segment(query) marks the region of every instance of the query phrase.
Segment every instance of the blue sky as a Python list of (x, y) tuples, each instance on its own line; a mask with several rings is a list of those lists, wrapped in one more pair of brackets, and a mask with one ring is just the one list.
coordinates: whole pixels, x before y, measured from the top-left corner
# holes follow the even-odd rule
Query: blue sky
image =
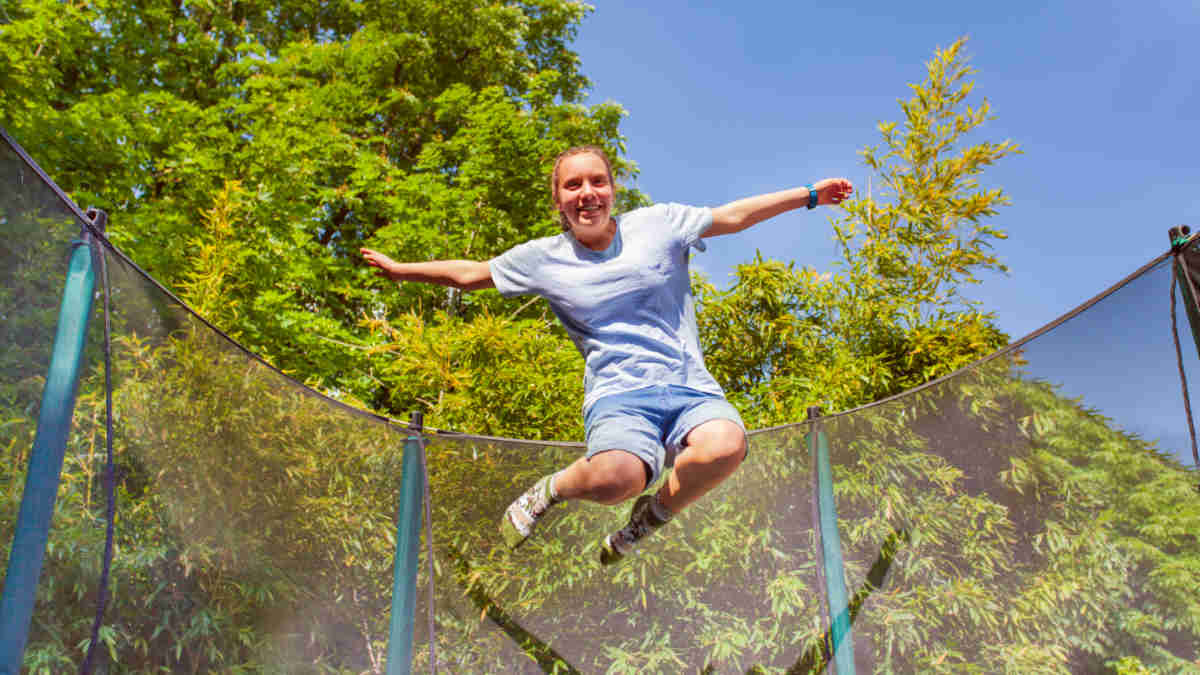
[[(1168, 247), (1167, 227), (1183, 223), (1200, 224), (1200, 1), (1112, 3), (853, 2), (823, 5), (799, 2), (644, 2), (600, 0), (581, 28), (574, 46), (593, 85), (590, 102), (616, 101), (629, 112), (621, 128), (641, 173), (636, 185), (655, 200), (709, 205), (841, 174), (865, 190), (867, 173), (857, 153), (867, 145), (879, 145), (878, 122), (901, 119), (897, 100), (909, 97), (908, 83), (921, 81), (934, 50), (966, 34), (978, 99), (987, 97), (996, 116), (974, 138), (1018, 143), (1024, 153), (1006, 158), (983, 174), (983, 185), (1003, 188), (1013, 202), (992, 221), (1010, 235), (995, 247), (1012, 274), (987, 276), (982, 284), (968, 290), (1015, 340), (1098, 293)], [(827, 270), (835, 256), (827, 215), (802, 211), (777, 218), (739, 235), (715, 240), (694, 262), (719, 285), (727, 285), (733, 265), (753, 259), (754, 252)]]
[[(1021, 338), (1101, 292), (1168, 248), (1167, 227), (1186, 223), (1200, 227), (1200, 0), (1129, 3), (937, 2), (889, 3), (729, 2), (598, 0), (573, 44), (593, 85), (590, 102), (616, 101), (629, 112), (621, 127), (628, 153), (642, 171), (636, 185), (654, 200), (710, 205), (842, 174), (865, 190), (868, 174), (857, 153), (865, 146), (880, 144), (879, 121), (901, 121), (898, 100), (909, 98), (908, 83), (921, 82), (934, 51), (965, 35), (976, 84), (974, 103), (986, 96), (996, 117), (973, 136), (974, 140), (1013, 140), (1023, 150), (985, 171), (982, 184), (1004, 189), (1012, 201), (992, 222), (1010, 235), (994, 247), (1011, 274), (989, 274), (968, 291), (1013, 339)], [(1139, 434), (1159, 439), (1186, 463), (1192, 463), (1167, 313), (1166, 291), (1142, 286), (1036, 343), (1030, 367)], [(737, 235), (710, 240), (709, 250), (692, 261), (721, 287), (727, 285), (734, 265), (751, 260), (755, 253), (831, 271), (835, 255), (827, 213), (800, 211), (778, 217)], [(1185, 325), (1181, 327), (1193, 390), (1199, 389), (1197, 358)]]

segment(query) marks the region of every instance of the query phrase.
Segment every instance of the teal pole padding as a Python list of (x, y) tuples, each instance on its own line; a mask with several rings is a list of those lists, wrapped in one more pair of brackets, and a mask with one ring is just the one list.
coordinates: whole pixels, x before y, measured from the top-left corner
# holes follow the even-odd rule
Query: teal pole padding
[(51, 360), (44, 388), (37, 429), (30, 459), (0, 605), (0, 675), (16, 675), (20, 673), (36, 597), (36, 591), (46, 548), (71, 422), (95, 287), (95, 280), (88, 234), (84, 243), (77, 243), (71, 257), (65, 285)]
[(838, 528), (828, 441), (823, 431), (816, 429), (810, 434), (810, 450), (816, 455), (820, 535), (830, 622), (833, 660), (838, 675), (853, 675), (855, 671), (854, 653), (847, 588), (845, 582), (844, 564)]
[(405, 442), (399, 498), (394, 575), (386, 675), (406, 675), (411, 672), (419, 546), (420, 542), (421, 508), (424, 480), (420, 458), (421, 448), (420, 433), (423, 427), (421, 413), (412, 413), (410, 428), (415, 432)]

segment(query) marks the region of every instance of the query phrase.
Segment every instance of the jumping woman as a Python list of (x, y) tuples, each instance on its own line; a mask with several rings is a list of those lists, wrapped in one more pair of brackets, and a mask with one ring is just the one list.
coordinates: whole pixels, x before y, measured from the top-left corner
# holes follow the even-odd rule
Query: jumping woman
[(615, 506), (641, 493), (669, 467), (674, 469), (657, 493), (636, 499), (627, 525), (603, 539), (600, 563), (613, 564), (631, 551), (638, 542), (730, 476), (748, 453), (744, 423), (704, 365), (690, 286), (689, 249), (705, 250), (705, 238), (735, 233), (788, 210), (840, 203), (854, 191), (850, 181), (840, 178), (823, 179), (811, 185), (745, 198), (715, 208), (660, 204), (617, 215), (613, 213), (615, 189), (610, 160), (599, 146), (580, 146), (565, 151), (556, 159), (550, 181), (550, 196), (564, 232), (516, 246), (490, 261), (448, 260), (401, 264), (371, 249), (360, 249), (367, 263), (391, 280), (440, 284), (468, 291), (493, 287), (506, 297), (532, 293), (545, 298), (585, 359), (583, 410), (587, 449), (585, 455), (557, 473), (544, 476), (508, 507), (500, 523), (505, 541), (514, 548), (523, 542), (552, 505), (577, 498)]

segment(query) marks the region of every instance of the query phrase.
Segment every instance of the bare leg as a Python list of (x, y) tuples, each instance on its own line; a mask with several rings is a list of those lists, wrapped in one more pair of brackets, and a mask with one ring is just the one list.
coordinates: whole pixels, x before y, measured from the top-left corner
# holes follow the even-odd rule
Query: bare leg
[(512, 548), (519, 546), (530, 536), (537, 522), (554, 504), (567, 499), (583, 499), (609, 505), (622, 502), (636, 495), (646, 488), (646, 468), (642, 460), (629, 452), (613, 450), (600, 453), (590, 458), (581, 458), (559, 473), (545, 476), (510, 505), (501, 520), (500, 529), (503, 539)]
[(699, 425), (688, 434), (685, 449), (676, 458), (673, 471), (658, 493), (658, 501), (673, 513), (677, 513), (721, 483), (734, 472), (746, 456), (747, 446), (745, 433), (736, 423), (722, 419), (714, 419)]
[(718, 419), (702, 423), (688, 434), (685, 449), (675, 460), (674, 469), (656, 496), (646, 495), (639, 497), (632, 510), (628, 525), (605, 538), (600, 548), (600, 562), (604, 565), (611, 565), (621, 560), (643, 538), (668, 522), (673, 515), (701, 497), (733, 473), (745, 457), (747, 448), (745, 434), (736, 423)]
[(595, 454), (591, 458), (581, 457), (556, 476), (554, 484), (555, 490), (561, 499), (582, 499), (608, 505), (618, 504), (640, 493), (646, 486), (646, 470), (644, 461), (631, 453), (619, 450), (612, 450)]

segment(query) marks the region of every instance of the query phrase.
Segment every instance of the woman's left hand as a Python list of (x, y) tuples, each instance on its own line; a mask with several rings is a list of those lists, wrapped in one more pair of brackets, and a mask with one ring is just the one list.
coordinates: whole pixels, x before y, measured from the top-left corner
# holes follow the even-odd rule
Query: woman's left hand
[(838, 205), (852, 194), (854, 189), (852, 183), (848, 180), (844, 178), (827, 178), (814, 183), (813, 187), (816, 191), (818, 195), (818, 205)]

